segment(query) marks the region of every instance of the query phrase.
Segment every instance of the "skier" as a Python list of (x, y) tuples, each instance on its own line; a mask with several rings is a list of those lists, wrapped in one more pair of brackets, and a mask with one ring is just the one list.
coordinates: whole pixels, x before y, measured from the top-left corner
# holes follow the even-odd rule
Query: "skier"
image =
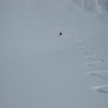
[(60, 31), (59, 36), (62, 36), (62, 32), (61, 33)]

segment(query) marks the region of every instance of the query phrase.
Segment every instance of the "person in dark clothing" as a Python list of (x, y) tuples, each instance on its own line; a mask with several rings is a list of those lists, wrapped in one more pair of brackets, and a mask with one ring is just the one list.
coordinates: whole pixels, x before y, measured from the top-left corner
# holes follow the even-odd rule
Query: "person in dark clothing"
[(62, 36), (62, 32), (61, 33), (60, 31), (59, 36)]

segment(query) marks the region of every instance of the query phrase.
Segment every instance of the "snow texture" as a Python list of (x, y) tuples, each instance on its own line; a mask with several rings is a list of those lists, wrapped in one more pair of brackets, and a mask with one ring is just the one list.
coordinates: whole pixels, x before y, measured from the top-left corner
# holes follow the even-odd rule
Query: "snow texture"
[[(0, 3), (0, 108), (108, 108), (108, 101), (106, 98), (108, 95), (108, 72), (107, 74), (108, 66), (108, 47), (108, 17), (107, 10), (108, 0), (1, 0)], [(58, 36), (60, 32), (62, 32), (62, 36)], [(92, 12), (97, 14), (91, 14)]]

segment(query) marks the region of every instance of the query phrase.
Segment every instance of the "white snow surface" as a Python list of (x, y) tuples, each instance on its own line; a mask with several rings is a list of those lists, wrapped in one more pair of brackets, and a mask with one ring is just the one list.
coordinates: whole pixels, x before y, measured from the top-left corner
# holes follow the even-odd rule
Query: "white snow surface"
[[(0, 108), (108, 108), (108, 98), (107, 100), (108, 93), (108, 79), (107, 81), (108, 59), (108, 17), (107, 12), (103, 10), (100, 14), (96, 14), (90, 13), (73, 3), (73, 0), (1, 0), (0, 3)], [(59, 36), (59, 32), (63, 32), (63, 36)], [(103, 71), (105, 71), (105, 76), (103, 76)], [(92, 89), (95, 91), (97, 92), (93, 92)]]

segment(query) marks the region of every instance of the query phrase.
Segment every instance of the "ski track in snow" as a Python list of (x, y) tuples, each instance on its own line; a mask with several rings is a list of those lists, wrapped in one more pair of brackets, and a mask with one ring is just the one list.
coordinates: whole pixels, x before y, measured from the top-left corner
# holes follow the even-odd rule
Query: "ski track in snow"
[[(75, 33), (71, 35), (76, 38), (75, 39), (73, 42), (75, 44), (76, 44), (77, 49), (80, 49), (78, 50), (84, 54), (84, 58), (89, 60), (92, 59), (90, 60), (95, 60), (95, 62), (89, 62), (84, 64), (85, 66), (89, 66), (95, 68), (99, 69), (97, 70), (99, 71), (93, 71), (93, 70), (89, 72), (85, 72), (89, 75), (91, 75), (99, 78), (103, 80), (108, 81), (108, 77), (107, 77), (103, 75), (100, 74), (105, 73), (107, 73), (108, 75), (108, 68), (107, 67), (103, 67), (102, 65), (102, 67), (97, 65), (100, 63), (104, 63), (103, 62), (105, 63), (105, 60), (103, 59), (101, 59), (101, 55), (99, 54), (92, 54), (93, 50), (89, 49), (88, 48), (89, 45), (87, 45), (85, 44), (83, 39), (80, 39), (82, 38), (78, 35), (76, 34), (79, 32), (73, 32)], [(102, 93), (108, 95), (108, 90), (104, 89), (107, 88), (108, 88), (108, 85), (99, 85), (101, 86), (96, 86), (89, 88), (92, 90), (96, 92)], [(91, 55), (86, 55), (89, 54)]]

